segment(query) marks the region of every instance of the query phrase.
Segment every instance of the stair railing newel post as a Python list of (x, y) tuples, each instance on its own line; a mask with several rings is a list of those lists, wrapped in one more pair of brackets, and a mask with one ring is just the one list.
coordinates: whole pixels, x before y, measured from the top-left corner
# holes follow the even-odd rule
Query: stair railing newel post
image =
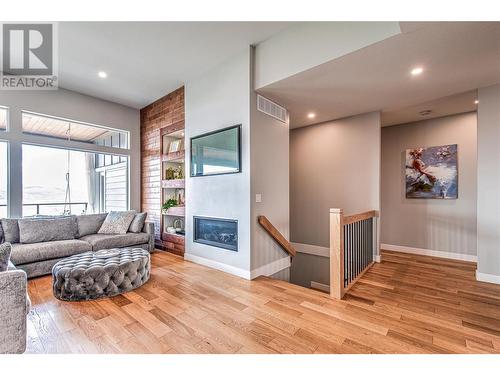
[(344, 292), (344, 217), (343, 210), (338, 208), (332, 208), (330, 211), (330, 296), (335, 299), (342, 299)]

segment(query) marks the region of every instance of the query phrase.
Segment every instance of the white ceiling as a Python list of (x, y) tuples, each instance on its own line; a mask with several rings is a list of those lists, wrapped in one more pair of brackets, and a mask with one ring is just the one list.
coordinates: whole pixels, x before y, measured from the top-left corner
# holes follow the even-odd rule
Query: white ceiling
[[(136, 108), (141, 108), (181, 86), (186, 82), (202, 74), (251, 45), (262, 41), (292, 25), (292, 22), (60, 22), (59, 27), (59, 86), (68, 89)], [(97, 76), (98, 71), (105, 71), (109, 77), (103, 80)]]
[[(476, 111), (477, 109), (477, 104), (475, 104), (477, 97), (477, 90), (473, 90), (467, 92), (449, 96), (395, 110), (382, 112), (381, 119), (382, 126), (389, 126), (441, 117), (454, 114)], [(427, 114), (426, 111), (432, 111)]]
[[(289, 109), (292, 128), (310, 125), (316, 123), (366, 112), (382, 110), (382, 114), (403, 110), (416, 105), (500, 82), (500, 22), (401, 22), (401, 28), (403, 33), (387, 39), (260, 89), (259, 92)], [(422, 66), (425, 72), (417, 77), (410, 76), (410, 70), (416, 66)], [(313, 121), (306, 117), (309, 112), (317, 113)], [(402, 116), (401, 121), (407, 122), (408, 116)], [(415, 117), (409, 121), (414, 121), (420, 118)]]

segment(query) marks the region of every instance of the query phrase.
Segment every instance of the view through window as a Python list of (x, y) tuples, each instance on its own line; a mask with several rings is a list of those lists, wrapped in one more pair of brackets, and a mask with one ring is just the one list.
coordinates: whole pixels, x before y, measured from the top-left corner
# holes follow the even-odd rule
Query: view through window
[(0, 106), (0, 131), (6, 130), (7, 126), (7, 116), (8, 112), (7, 108)]
[(23, 216), (76, 214), (106, 212), (112, 210), (126, 210), (128, 206), (128, 158), (121, 156), (115, 164), (101, 166), (96, 162), (100, 158), (100, 154), (41, 146), (23, 145)]
[(0, 218), (4, 218), (7, 217), (7, 192), (8, 164), (7, 166), (8, 158), (8, 143), (0, 141)]

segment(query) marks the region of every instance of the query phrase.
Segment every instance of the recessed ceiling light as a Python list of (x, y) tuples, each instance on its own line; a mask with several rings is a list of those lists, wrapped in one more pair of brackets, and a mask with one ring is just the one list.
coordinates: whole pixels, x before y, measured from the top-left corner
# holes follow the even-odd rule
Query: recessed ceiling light
[(99, 77), (102, 78), (107, 78), (107, 73), (103, 71), (99, 71), (98, 74)]
[(423, 72), (423, 68), (421, 67), (416, 67), (411, 70), (411, 74), (415, 76), (418, 75), (419, 75)]
[(424, 111), (420, 111), (419, 114), (422, 116), (427, 116), (431, 114), (432, 112), (432, 110), (422, 110)]
[(310, 113), (306, 116), (310, 119), (316, 118), (314, 117), (316, 116), (315, 113)]
[(477, 105), (479, 102), (479, 100), (475, 100), (474, 103), (475, 104)]

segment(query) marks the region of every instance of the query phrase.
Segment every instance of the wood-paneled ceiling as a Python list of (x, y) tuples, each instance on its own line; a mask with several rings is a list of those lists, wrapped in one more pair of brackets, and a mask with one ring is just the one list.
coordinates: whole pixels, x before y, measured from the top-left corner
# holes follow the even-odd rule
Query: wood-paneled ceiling
[(77, 141), (90, 142), (111, 132), (110, 130), (105, 129), (89, 125), (82, 124), (64, 120), (23, 113), (23, 132), (32, 134), (41, 135), (63, 139), (69, 139)]

